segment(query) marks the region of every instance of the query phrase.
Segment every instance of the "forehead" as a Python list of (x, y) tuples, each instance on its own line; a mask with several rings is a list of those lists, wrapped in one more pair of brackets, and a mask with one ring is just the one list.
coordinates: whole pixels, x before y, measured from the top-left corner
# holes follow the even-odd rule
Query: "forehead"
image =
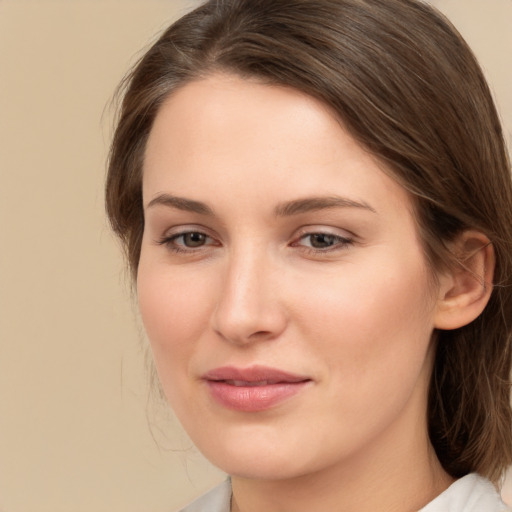
[(229, 75), (215, 75), (187, 84), (173, 93), (163, 104), (156, 118), (146, 148), (143, 183), (145, 205), (156, 194), (170, 192), (203, 201), (221, 200), (248, 205), (259, 200), (261, 205), (307, 195), (350, 195), (353, 200), (371, 201), (386, 207), (399, 205), (410, 210), (411, 202), (406, 191), (383, 171), (383, 165), (351, 137), (330, 108), (320, 101), (292, 88), (264, 84)]
[[(286, 139), (293, 143), (303, 143), (305, 138), (311, 143), (318, 142), (319, 138), (331, 132), (339, 123), (334, 114), (327, 105), (298, 90), (284, 86), (264, 84), (254, 79), (250, 80), (227, 74), (216, 74), (206, 78), (188, 83), (174, 91), (163, 104), (156, 117), (146, 151), (146, 165), (150, 165), (153, 153), (162, 152), (172, 144), (172, 150), (177, 157), (186, 153), (188, 158), (199, 155), (196, 151), (190, 152), (189, 144), (203, 143), (203, 149), (215, 153), (226, 146), (226, 135), (232, 137), (229, 142), (233, 155), (237, 149), (243, 150), (257, 141), (266, 143), (265, 153), (277, 154), (277, 143)], [(285, 149), (281, 144), (280, 149)]]

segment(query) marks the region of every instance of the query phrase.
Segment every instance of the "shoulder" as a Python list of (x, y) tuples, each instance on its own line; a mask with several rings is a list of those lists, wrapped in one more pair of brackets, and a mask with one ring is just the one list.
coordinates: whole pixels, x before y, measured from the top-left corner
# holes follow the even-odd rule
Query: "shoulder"
[(449, 488), (430, 503), (418, 512), (510, 512), (510, 509), (505, 506), (500, 497), (496, 489), (490, 481), (476, 474), (469, 474), (453, 483)]
[(230, 512), (231, 492), (231, 483), (229, 478), (222, 483), (205, 494), (178, 512)]

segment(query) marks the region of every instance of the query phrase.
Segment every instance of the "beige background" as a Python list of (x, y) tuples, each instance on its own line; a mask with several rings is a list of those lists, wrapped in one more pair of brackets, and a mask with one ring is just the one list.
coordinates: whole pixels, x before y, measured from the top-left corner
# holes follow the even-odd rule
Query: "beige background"
[[(170, 413), (149, 398), (144, 358), (144, 341), (131, 303), (119, 252), (104, 220), (102, 191), (105, 158), (110, 132), (110, 111), (104, 111), (112, 91), (141, 48), (145, 47), (157, 32), (195, 2), (172, 0), (0, 0), (0, 437), (0, 510), (7, 512), (169, 512), (223, 478), (193, 450)], [(496, 95), (506, 127), (509, 142), (512, 138), (512, 0), (440, 0), (433, 2), (450, 16), (480, 57)], [(512, 503), (512, 486), (507, 484), (504, 495)]]

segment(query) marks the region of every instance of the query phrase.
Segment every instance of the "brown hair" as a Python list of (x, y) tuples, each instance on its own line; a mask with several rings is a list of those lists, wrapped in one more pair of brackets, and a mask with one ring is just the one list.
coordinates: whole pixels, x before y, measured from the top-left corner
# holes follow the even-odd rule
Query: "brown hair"
[(455, 330), (437, 332), (438, 342), (429, 398), (428, 418), (431, 441), (442, 464), (454, 478), (476, 471), (496, 482), (512, 459), (512, 416), (510, 405), (511, 336), (512, 326), (512, 186), (509, 163), (498, 116), (484, 77), (468, 45), (446, 19), (427, 4), (416, 0), (210, 0), (170, 26), (139, 62), (122, 85), (124, 96), (111, 150), (106, 189), (107, 210), (112, 226), (124, 244), (132, 274), (136, 276), (144, 225), (141, 178), (146, 141), (161, 103), (180, 86), (219, 70), (299, 89), (327, 103), (339, 116), (350, 133), (389, 168), (394, 178), (412, 194), (427, 259), (434, 268), (454, 263), (446, 244), (467, 227), (479, 230), (491, 240), (496, 254), (495, 286), (488, 305), (480, 317), (467, 326)]

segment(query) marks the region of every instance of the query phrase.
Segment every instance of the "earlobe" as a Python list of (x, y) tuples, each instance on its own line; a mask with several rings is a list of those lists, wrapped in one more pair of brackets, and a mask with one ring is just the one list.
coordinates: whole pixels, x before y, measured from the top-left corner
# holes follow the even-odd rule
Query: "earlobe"
[(467, 230), (462, 233), (453, 244), (453, 251), (457, 258), (457, 262), (454, 268), (448, 270), (439, 277), (439, 292), (434, 321), (434, 326), (438, 329), (451, 330), (467, 325), (479, 316), (486, 306), (492, 293), (495, 262), (494, 248), (486, 235), (480, 232), (472, 230)]

